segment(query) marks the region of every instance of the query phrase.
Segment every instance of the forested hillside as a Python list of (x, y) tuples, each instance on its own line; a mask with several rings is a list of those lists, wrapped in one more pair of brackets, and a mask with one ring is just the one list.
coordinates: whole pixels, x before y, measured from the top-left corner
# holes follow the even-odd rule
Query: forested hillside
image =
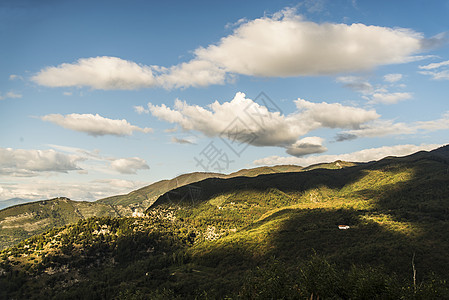
[[(389, 157), (379, 161), (338, 169), (314, 168), (310, 171), (224, 179), (212, 178), (180, 187), (161, 195), (147, 211), (147, 216), (138, 218), (90, 218), (33, 237), (1, 252), (0, 284), (5, 287), (0, 293), (4, 298), (105, 299), (220, 299), (224, 298), (239, 299), (448, 299), (449, 238), (449, 146), (429, 152), (421, 152), (402, 158)], [(339, 229), (339, 225), (345, 225), (347, 229)]]

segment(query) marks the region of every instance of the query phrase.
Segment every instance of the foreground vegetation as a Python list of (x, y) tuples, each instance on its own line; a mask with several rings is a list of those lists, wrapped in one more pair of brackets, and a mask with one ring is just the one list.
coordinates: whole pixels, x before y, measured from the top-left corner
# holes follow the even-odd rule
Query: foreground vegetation
[[(59, 299), (223, 299), (416, 299), (449, 299), (449, 255), (449, 149), (445, 147), (431, 152), (421, 152), (405, 158), (388, 158), (377, 162), (334, 170), (314, 168), (306, 172), (264, 175), (253, 178), (209, 179), (175, 189), (163, 195), (148, 209), (146, 217), (138, 218), (97, 217), (79, 221), (75, 224), (53, 229), (24, 241), (0, 253), (0, 297), (16, 299), (50, 298)], [(339, 230), (337, 225), (349, 225), (349, 230)]]

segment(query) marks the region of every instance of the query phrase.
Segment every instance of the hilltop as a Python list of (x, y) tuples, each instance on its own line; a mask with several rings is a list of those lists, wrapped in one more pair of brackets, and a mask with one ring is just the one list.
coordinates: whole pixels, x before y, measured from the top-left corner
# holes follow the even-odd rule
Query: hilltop
[[(0, 296), (14, 298), (82, 298), (88, 295), (95, 299), (221, 299), (227, 297), (234, 299), (281, 298), (290, 299), (448, 299), (449, 242), (446, 235), (449, 230), (449, 146), (427, 152), (420, 152), (404, 157), (390, 157), (377, 161), (340, 168), (314, 169), (308, 171), (265, 174), (253, 177), (209, 178), (173, 189), (160, 196), (148, 209), (146, 218), (108, 217), (80, 220), (75, 224), (53, 229), (0, 252), (0, 282), (5, 288), (0, 292)], [(340, 230), (339, 225), (346, 225), (350, 229)]]

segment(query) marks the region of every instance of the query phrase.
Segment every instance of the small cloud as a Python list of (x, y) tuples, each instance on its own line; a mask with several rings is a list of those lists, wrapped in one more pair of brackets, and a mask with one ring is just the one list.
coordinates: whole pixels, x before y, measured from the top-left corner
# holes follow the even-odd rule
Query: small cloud
[[(446, 68), (449, 66), (449, 60), (448, 60), (437, 63), (433, 63), (423, 66), (419, 66), (419, 68), (423, 70), (428, 70), (426, 71), (417, 72), (423, 75), (427, 75), (432, 77), (432, 79), (437, 80), (449, 80), (449, 69)], [(439, 69), (438, 71), (435, 69)], [(433, 71), (428, 71), (431, 70)]]
[(341, 142), (344, 141), (353, 140), (357, 138), (357, 135), (353, 134), (345, 133), (338, 133), (335, 138), (336, 143), (337, 142)]
[(416, 122), (418, 128), (421, 129), (429, 131), (433, 131), (449, 129), (449, 111), (447, 111), (440, 119), (429, 121), (420, 121)]
[(23, 77), (19, 75), (17, 75), (13, 74), (9, 76), (9, 80), (23, 80)]
[(410, 99), (412, 98), (412, 94), (407, 92), (398, 92), (394, 93), (377, 93), (373, 94), (369, 102), (372, 103), (393, 104), (397, 103), (404, 100)]
[(401, 74), (387, 74), (384, 76), (384, 80), (388, 82), (393, 83), (401, 80), (403, 75)]
[(364, 78), (353, 76), (340, 76), (342, 77), (337, 77), (336, 81), (340, 83), (343, 83), (343, 86), (350, 89), (363, 94), (371, 94), (374, 90), (373, 86), (368, 82), (363, 79)]
[(164, 132), (169, 133), (173, 133), (177, 131), (179, 129), (176, 127), (172, 127), (174, 128), (169, 128), (164, 130)]
[(421, 66), (418, 67), (421, 69), (428, 70), (435, 69), (439, 68), (443, 66), (448, 66), (449, 64), (449, 60), (448, 60), (437, 63), (432, 63), (427, 65)]
[(376, 120), (367, 124), (362, 124), (359, 128), (342, 132), (341, 134), (344, 138), (346, 136), (352, 138), (353, 136), (360, 137), (377, 137), (390, 135), (407, 134), (412, 134), (416, 132), (416, 128), (409, 124), (403, 123), (395, 123), (391, 120)]
[(40, 117), (43, 121), (48, 121), (68, 129), (86, 133), (93, 136), (113, 135), (120, 136), (127, 136), (132, 135), (134, 131), (139, 131), (144, 133), (148, 133), (154, 131), (150, 128), (142, 128), (130, 124), (127, 120), (123, 119), (121, 120), (105, 118), (97, 114), (96, 115), (88, 114), (70, 114), (66, 115), (56, 114), (51, 114)]
[(248, 22), (249, 21), (245, 18), (243, 18), (239, 19), (237, 22), (231, 23), (233, 22), (228, 23), (225, 25), (225, 29), (230, 29), (235, 28), (239, 26), (244, 23)]
[(149, 110), (144, 108), (143, 106), (134, 106), (135, 113), (136, 111), (139, 114), (144, 114), (142, 113), (148, 114), (149, 112)]
[(423, 71), (417, 72), (423, 75), (428, 75), (432, 77), (432, 79), (437, 80), (449, 80), (449, 70), (446, 70), (438, 72), (428, 71)]
[(11, 92), (9, 92), (2, 96), (1, 94), (0, 96), (0, 100), (3, 100), (8, 98), (13, 99), (22, 98), (22, 95), (14, 92), (9, 91)]
[(63, 92), (63, 95), (68, 96), (70, 96), (74, 93), (70, 92)]
[(194, 142), (188, 139), (181, 139), (174, 137), (171, 138), (172, 143), (185, 144), (195, 144)]
[(112, 169), (122, 174), (136, 174), (137, 170), (146, 170), (150, 169), (150, 168), (144, 159), (136, 157), (131, 157), (133, 158), (124, 158), (116, 159), (112, 160), (111, 165)]
[(322, 145), (323, 141), (324, 141), (322, 138), (318, 137), (307, 137), (302, 139), (301, 139), (296, 142), (289, 147), (287, 148), (286, 152), (291, 155), (298, 157), (301, 157), (306, 155), (318, 153), (322, 153), (327, 151), (327, 148)]

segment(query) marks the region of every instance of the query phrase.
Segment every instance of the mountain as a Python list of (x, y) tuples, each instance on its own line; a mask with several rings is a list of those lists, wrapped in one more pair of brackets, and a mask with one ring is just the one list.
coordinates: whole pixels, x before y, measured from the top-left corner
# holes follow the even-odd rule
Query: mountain
[(67, 198), (58, 198), (17, 205), (1, 210), (0, 211), (0, 249), (12, 245), (16, 244), (20, 241), (55, 227), (63, 226), (67, 224), (74, 223), (81, 219), (97, 216), (108, 216), (115, 217), (120, 216), (113, 206), (105, 204), (80, 201), (73, 201)]
[(56, 198), (51, 200), (39, 201), (23, 204), (6, 208), (0, 211), (0, 249), (16, 244), (20, 241), (36, 234), (42, 233), (49, 229), (77, 222), (79, 220), (94, 216), (100, 217), (107, 216), (119, 217), (130, 216), (143, 213), (159, 196), (175, 188), (193, 183), (208, 178), (231, 178), (237, 176), (256, 176), (260, 174), (294, 171), (300, 171), (302, 167), (286, 165), (287, 166), (266, 167), (262, 167), (251, 169), (246, 169), (226, 175), (227, 174), (197, 172), (182, 175), (170, 180), (163, 180), (137, 190), (125, 195), (114, 196), (98, 200), (94, 202), (73, 201), (67, 198)]
[(249, 169), (244, 169), (227, 175), (219, 173), (195, 172), (181, 175), (169, 180), (162, 180), (137, 190), (124, 195), (113, 196), (95, 201), (97, 202), (116, 206), (119, 211), (124, 215), (131, 215), (134, 210), (141, 211), (146, 209), (161, 195), (173, 189), (209, 178), (230, 178), (240, 176), (245, 176), (252, 177), (264, 174), (301, 171), (303, 168), (299, 166), (291, 165), (279, 165), (281, 166), (267, 167), (260, 167)]
[(448, 299), (449, 241), (446, 236), (449, 229), (449, 146), (428, 152), (420, 152), (404, 157), (388, 157), (381, 160), (347, 167), (330, 169), (314, 168), (308, 171), (265, 174), (253, 177), (210, 178), (173, 189), (160, 196), (148, 209), (146, 217), (93, 217), (35, 236), (0, 252), (0, 298), (4, 298), (117, 299), (412, 299)]

